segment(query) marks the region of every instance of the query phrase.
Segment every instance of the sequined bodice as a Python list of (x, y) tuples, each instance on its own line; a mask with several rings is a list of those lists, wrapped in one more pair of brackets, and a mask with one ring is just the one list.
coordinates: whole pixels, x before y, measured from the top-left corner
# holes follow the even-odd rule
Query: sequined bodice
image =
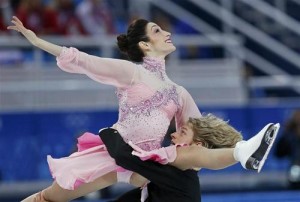
[[(120, 104), (119, 121), (122, 122), (131, 114), (135, 114), (137, 118), (141, 115), (147, 116), (151, 116), (151, 111), (161, 108), (161, 110), (166, 111), (166, 115), (169, 115), (168, 110), (168, 105), (170, 105), (174, 104), (179, 105), (178, 101), (178, 97), (175, 86), (169, 86), (169, 88), (165, 88), (160, 91), (158, 90), (155, 92), (150, 92), (152, 91), (146, 88), (148, 87), (144, 84), (142, 83), (138, 85), (140, 86), (134, 88), (141, 91), (136, 94), (142, 94), (144, 95), (139, 97), (141, 98), (138, 102), (130, 104), (129, 105), (128, 98), (128, 91), (119, 92), (118, 95), (119, 100)], [(151, 95), (149, 96), (147, 98), (147, 95)]]
[(160, 82), (159, 88), (155, 89), (146, 82), (137, 83), (126, 89), (118, 89), (117, 94), (119, 101), (119, 119), (116, 125), (118, 130), (126, 142), (130, 140), (145, 150), (152, 150), (161, 147), (161, 143), (168, 129), (171, 120), (174, 116), (180, 106), (178, 99), (177, 85), (170, 81), (165, 74), (164, 63), (156, 62), (152, 59), (150, 60), (146, 60), (140, 68), (145, 68), (141, 72), (146, 75), (145, 79), (149, 73), (149, 77), (154, 78), (155, 83)]

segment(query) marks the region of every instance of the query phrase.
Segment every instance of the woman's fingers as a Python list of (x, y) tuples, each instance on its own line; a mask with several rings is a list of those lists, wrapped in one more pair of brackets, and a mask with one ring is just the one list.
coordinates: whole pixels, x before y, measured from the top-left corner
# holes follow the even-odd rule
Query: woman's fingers
[(21, 32), (21, 29), (25, 29), (22, 23), (16, 20), (12, 20), (12, 23), (17, 26), (20, 30)]
[(14, 30), (19, 32), (19, 29), (15, 26), (8, 26), (7, 29)]
[[(21, 31), (25, 29), (25, 27), (24, 27), (22, 22), (15, 16), (13, 16), (11, 21), (13, 25), (14, 23), (15, 26), (16, 27), (17, 27), (19, 31)], [(14, 26), (9, 26), (8, 29), (12, 29), (17, 30), (13, 28)]]
[(13, 20), (10, 21), (16, 26), (20, 26), (20, 25), (17, 21), (13, 19)]
[(36, 41), (37, 37), (34, 32), (30, 31), (32, 30), (27, 29), (24, 27), (22, 22), (15, 16), (13, 16), (11, 21), (12, 25), (8, 26), (7, 29), (12, 30), (14, 30), (20, 32), (28, 41), (34, 45)]
[(20, 32), (25, 33), (26, 29), (23, 25), (21, 21), (15, 16), (12, 17), (14, 18), (10, 21), (15, 25), (9, 26), (8, 25), (7, 29), (14, 30)]
[(23, 23), (15, 16), (13, 16), (13, 18), (18, 24), (23, 25)]

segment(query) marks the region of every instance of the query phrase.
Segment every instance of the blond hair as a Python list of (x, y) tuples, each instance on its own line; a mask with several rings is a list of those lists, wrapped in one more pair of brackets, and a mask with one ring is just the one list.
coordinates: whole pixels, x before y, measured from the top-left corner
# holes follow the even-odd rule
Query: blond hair
[(193, 141), (196, 142), (201, 142), (205, 147), (210, 148), (231, 148), (235, 146), (237, 142), (241, 141), (243, 139), (241, 133), (237, 131), (225, 121), (217, 117), (212, 114), (208, 114), (198, 118), (189, 118), (188, 122), (192, 127), (192, 129), (194, 133)]

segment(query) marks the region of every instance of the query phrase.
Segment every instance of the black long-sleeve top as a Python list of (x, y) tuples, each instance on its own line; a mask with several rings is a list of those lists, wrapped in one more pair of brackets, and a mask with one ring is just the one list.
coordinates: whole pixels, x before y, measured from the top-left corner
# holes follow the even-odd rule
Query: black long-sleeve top
[[(175, 167), (168, 165), (162, 165), (158, 163), (151, 161), (142, 161), (137, 157), (132, 155), (132, 148), (126, 143), (124, 141), (116, 129), (108, 128), (103, 130), (99, 134), (103, 142), (106, 146), (109, 153), (112, 158), (114, 158), (117, 164), (118, 165), (128, 170), (138, 173), (146, 178), (151, 181), (147, 186), (148, 190), (148, 197), (147, 202), (197, 202), (201, 201), (200, 185), (198, 176), (197, 171), (191, 170), (183, 171)], [(128, 201), (129, 201), (133, 201), (132, 196), (128, 195)], [(119, 201), (126, 201), (126, 195)], [(137, 190), (131, 192), (137, 194)], [(139, 201), (139, 198), (136, 200)]]

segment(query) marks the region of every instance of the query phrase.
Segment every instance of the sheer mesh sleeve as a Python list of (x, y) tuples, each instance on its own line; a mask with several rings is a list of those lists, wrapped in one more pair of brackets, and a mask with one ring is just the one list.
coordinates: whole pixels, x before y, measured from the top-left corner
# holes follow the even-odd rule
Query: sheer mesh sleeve
[(129, 86), (133, 78), (135, 68), (136, 68), (137, 64), (124, 60), (105, 58), (98, 57), (81, 52), (75, 48), (68, 48), (64, 47), (61, 53), (57, 58), (57, 65), (64, 71), (71, 73), (85, 74), (92, 79), (98, 82), (115, 86), (120, 88)]
[(179, 110), (177, 112), (175, 116), (176, 124), (176, 129), (180, 128), (180, 127), (188, 121), (189, 117), (195, 118), (200, 117), (201, 117), (201, 115), (200, 111), (192, 97), (186, 89), (182, 87), (180, 87), (179, 94), (180, 106), (181, 106)]

